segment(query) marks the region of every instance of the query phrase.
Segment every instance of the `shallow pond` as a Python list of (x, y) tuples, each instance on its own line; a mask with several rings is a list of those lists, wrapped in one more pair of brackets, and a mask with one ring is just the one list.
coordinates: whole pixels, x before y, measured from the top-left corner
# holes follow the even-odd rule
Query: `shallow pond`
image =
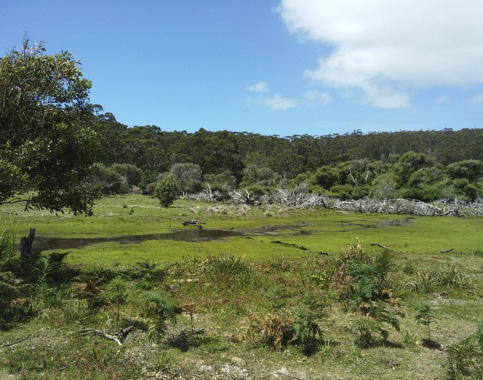
[(279, 235), (282, 230), (298, 229), (307, 227), (311, 230), (298, 230), (293, 233), (296, 235), (308, 235), (315, 234), (319, 232), (344, 232), (374, 228), (383, 228), (391, 226), (403, 226), (413, 221), (414, 218), (382, 220), (372, 224), (359, 223), (356, 220), (335, 222), (332, 226), (315, 225), (311, 223), (302, 223), (295, 225), (282, 225), (264, 226), (254, 230), (249, 230), (243, 231), (214, 229), (194, 228), (173, 231), (168, 233), (137, 235), (126, 235), (110, 237), (76, 238), (62, 238), (37, 235), (33, 247), (39, 250), (74, 249), (79, 249), (94, 244), (110, 242), (117, 242), (121, 244), (134, 244), (152, 240), (165, 240), (193, 242), (217, 240), (229, 237), (240, 236), (274, 236)]

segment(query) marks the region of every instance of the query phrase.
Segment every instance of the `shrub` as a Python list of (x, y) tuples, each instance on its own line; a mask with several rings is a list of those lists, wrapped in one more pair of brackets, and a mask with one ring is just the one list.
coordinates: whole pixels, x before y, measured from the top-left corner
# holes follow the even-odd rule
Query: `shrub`
[(158, 184), (155, 189), (154, 194), (160, 201), (161, 207), (169, 207), (173, 203), (176, 198), (178, 194), (178, 187), (175, 178), (171, 175), (167, 175)]
[(171, 167), (170, 172), (178, 184), (179, 190), (185, 193), (193, 193), (197, 192), (201, 190), (201, 180), (202, 178), (201, 169), (199, 165), (191, 163), (176, 163)]
[[(90, 312), (94, 312), (98, 310), (108, 302), (102, 293), (102, 289), (99, 286), (103, 279), (89, 274), (84, 273), (77, 277), (76, 281), (72, 283), (71, 290), (72, 294), (77, 297), (79, 301), (83, 300), (83, 299), (87, 301), (88, 309)], [(80, 301), (79, 303), (79, 309), (80, 307)]]
[(126, 178), (127, 182), (130, 186), (138, 186), (141, 181), (143, 174), (142, 170), (134, 165), (125, 163), (123, 164), (115, 164), (111, 166), (111, 169), (118, 173), (122, 176)]
[(315, 321), (315, 316), (312, 311), (305, 307), (298, 309), (293, 326), (293, 335), (291, 341), (294, 344), (301, 346), (303, 353), (307, 355), (314, 353), (321, 342), (322, 338), (322, 331)]
[(128, 294), (127, 291), (127, 282), (123, 279), (121, 277), (117, 277), (108, 284), (106, 288), (107, 294), (109, 301), (117, 306), (117, 310), (116, 321), (119, 322), (120, 306), (126, 302)]
[(393, 269), (392, 258), (390, 252), (386, 250), (376, 257), (370, 257), (364, 250), (359, 241), (355, 244), (350, 246), (348, 255), (340, 260), (338, 264), (339, 268), (333, 276), (333, 281), (340, 289), (339, 297), (348, 301), (352, 309), (356, 309), (363, 303), (373, 301), (383, 300), (387, 298), (389, 286), (386, 278), (388, 273)]
[(352, 331), (359, 334), (355, 342), (356, 346), (363, 348), (367, 348), (379, 344), (380, 340), (373, 335), (380, 335), (383, 344), (386, 343), (389, 336), (389, 332), (386, 328), (386, 326), (392, 326), (396, 331), (400, 331), (399, 321), (387, 304), (381, 301), (376, 302), (372, 302), (361, 305), (360, 310), (364, 315), (364, 316), (357, 320), (353, 326)]
[(129, 186), (126, 178), (115, 170), (111, 168), (107, 168), (101, 164), (96, 164), (92, 166), (91, 174), (89, 180), (91, 186), (96, 187), (104, 194), (118, 194), (127, 193), (129, 190)]
[(464, 378), (479, 379), (483, 378), (483, 323), (479, 323), (477, 331), (469, 337), (448, 347), (447, 352), (446, 375), (448, 380), (455, 380)]
[(287, 346), (293, 336), (294, 323), (294, 319), (288, 316), (280, 316), (272, 314), (268, 314), (264, 316), (264, 317), (260, 327), (260, 331), (262, 338), (264, 342), (275, 350), (280, 351)]
[(156, 338), (158, 345), (161, 338), (166, 331), (167, 327), (166, 323), (168, 320), (173, 323), (176, 323), (176, 314), (178, 310), (172, 302), (166, 298), (164, 293), (159, 290), (154, 291), (147, 291), (142, 294), (141, 297), (145, 304), (145, 314), (153, 319), (153, 323), (148, 330), (148, 335)]
[(434, 320), (434, 311), (432, 310), (430, 305), (426, 303), (422, 303), (417, 306), (415, 317), (415, 318), (418, 323), (426, 326), (428, 331), (428, 341), (431, 341), (430, 329), (430, 325)]
[(30, 301), (24, 297), (23, 292), (24, 286), (21, 279), (17, 278), (12, 272), (1, 271), (0, 274), (0, 329), (6, 329), (10, 327), (12, 323), (17, 322), (30, 313), (31, 309)]

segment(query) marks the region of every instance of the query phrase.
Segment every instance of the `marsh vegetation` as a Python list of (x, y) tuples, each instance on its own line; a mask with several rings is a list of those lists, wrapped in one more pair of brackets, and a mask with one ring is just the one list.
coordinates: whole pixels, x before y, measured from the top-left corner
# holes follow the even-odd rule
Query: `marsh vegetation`
[[(17, 204), (4, 208), (1, 263), (2, 321), (0, 358), (4, 373), (21, 378), (210, 378), (274, 378), (285, 375), (311, 379), (330, 376), (343, 378), (400, 377), (478, 378), (481, 374), (481, 345), (482, 283), (481, 218), (421, 217), (353, 213), (281, 206), (265, 207), (177, 200), (170, 208), (161, 208), (157, 200), (143, 195), (105, 197), (94, 207), (93, 216), (53, 215), (36, 210), (26, 214)], [(93, 239), (90, 245), (44, 249), (24, 259), (13, 248), (34, 224), (38, 241), (72, 241)], [(176, 231), (197, 231), (219, 230), (231, 233), (211, 239), (174, 239)], [(122, 240), (124, 235), (148, 235), (138, 241)]]

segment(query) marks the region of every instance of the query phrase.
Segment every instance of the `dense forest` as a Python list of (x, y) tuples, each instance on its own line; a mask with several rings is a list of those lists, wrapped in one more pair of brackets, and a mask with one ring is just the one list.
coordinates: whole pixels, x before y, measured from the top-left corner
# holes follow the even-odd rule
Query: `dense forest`
[(175, 177), (179, 190), (186, 193), (199, 191), (208, 185), (214, 190), (225, 191), (238, 187), (249, 187), (252, 191), (264, 193), (277, 186), (285, 187), (305, 184), (310, 191), (346, 199), (370, 196), (380, 198), (403, 197), (428, 201), (440, 198), (474, 200), (481, 194), (481, 187), (478, 183), (483, 171), (483, 129), (474, 129), (431, 131), (406, 131), (362, 134), (361, 130), (342, 135), (335, 134), (323, 136), (296, 135), (288, 137), (268, 136), (253, 133), (224, 131), (212, 132), (201, 129), (195, 133), (162, 131), (158, 126), (136, 126), (131, 128), (117, 121), (110, 112), (95, 117), (95, 129), (101, 139), (102, 149), (100, 164), (95, 165), (92, 183), (100, 186), (104, 193), (116, 193), (129, 192), (133, 186), (139, 187), (148, 193), (153, 193), (156, 184), (169, 172)]
[(25, 203), (26, 208), (37, 207), (58, 211), (70, 209), (76, 213), (89, 213), (96, 198), (103, 194), (138, 192), (157, 195), (170, 193), (166, 201), (181, 193), (195, 193), (205, 189), (223, 193), (242, 188), (254, 194), (266, 194), (277, 188), (293, 188), (298, 186), (314, 193), (345, 199), (356, 199), (368, 196), (381, 199), (404, 198), (423, 200), (448, 199), (475, 200), (482, 195), (483, 155), (483, 129), (472, 129), (432, 131), (406, 131), (362, 134), (361, 130), (342, 135), (335, 134), (323, 136), (298, 135), (286, 137), (261, 135), (256, 133), (223, 131), (211, 132), (201, 129), (193, 134), (183, 131), (167, 132), (156, 126), (127, 126), (117, 121), (112, 113), (102, 113), (102, 106), (91, 104), (88, 96), (92, 83), (82, 76), (79, 63), (68, 51), (49, 56), (44, 46), (24, 40), (21, 50), (14, 49), (0, 60), (0, 194), (0, 203)]

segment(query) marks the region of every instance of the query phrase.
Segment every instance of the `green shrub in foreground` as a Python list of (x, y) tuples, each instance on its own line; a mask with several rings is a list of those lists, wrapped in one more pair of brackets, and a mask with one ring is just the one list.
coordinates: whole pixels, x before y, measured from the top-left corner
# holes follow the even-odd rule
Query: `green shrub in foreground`
[(448, 356), (446, 366), (446, 375), (448, 380), (453, 380), (469, 378), (470, 379), (479, 379), (483, 378), (483, 323), (480, 323), (476, 332), (469, 337), (448, 347), (447, 352)]

